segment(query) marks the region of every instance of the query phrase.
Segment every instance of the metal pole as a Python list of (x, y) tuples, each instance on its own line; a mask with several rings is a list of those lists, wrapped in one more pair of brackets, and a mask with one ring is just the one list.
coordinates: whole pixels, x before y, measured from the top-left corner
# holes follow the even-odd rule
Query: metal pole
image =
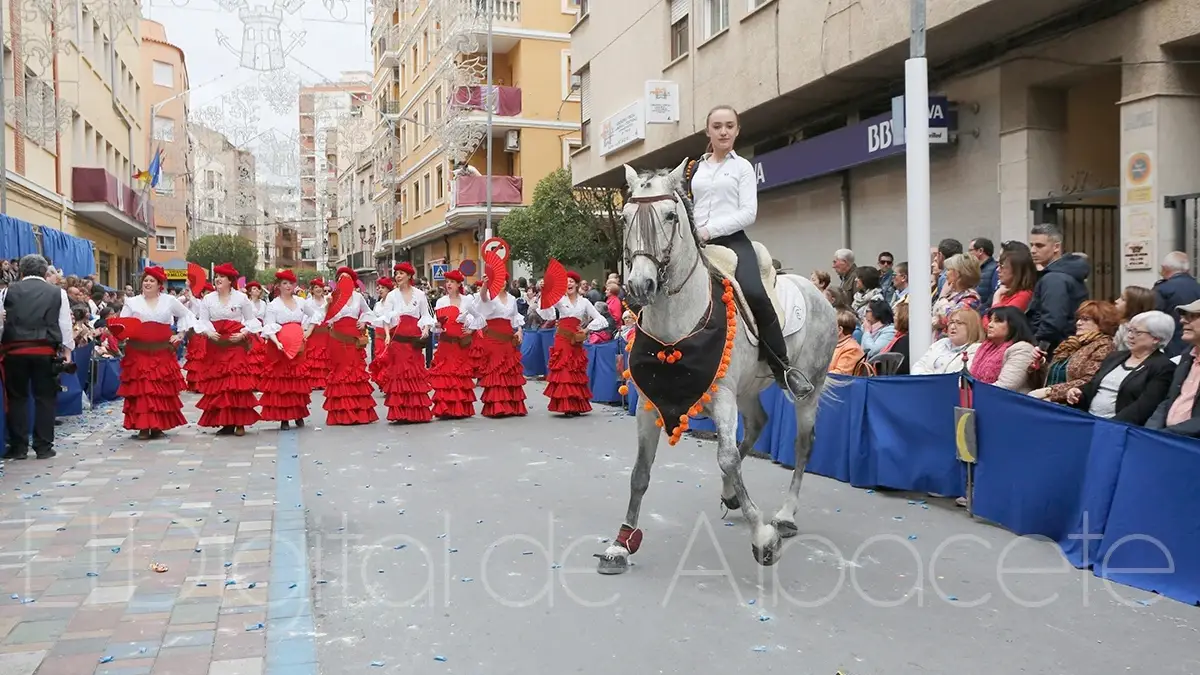
[(932, 322), (931, 272), (929, 254), (931, 238), (930, 225), (930, 178), (928, 84), (928, 73), (925, 55), (926, 31), (926, 0), (911, 0), (911, 23), (910, 56), (905, 65), (905, 129), (907, 185), (907, 237), (909, 264), (910, 353), (921, 354), (928, 350), (931, 342)]
[(493, 90), (494, 73), (493, 68), (493, 36), (495, 0), (487, 0), (486, 5), (487, 16), (486, 55), (487, 59), (486, 68), (486, 160), (487, 164), (486, 181), (486, 204), (485, 241), (493, 236), (493, 196), (492, 173), (493, 149), (493, 108), (499, 101)]
[[(4, 68), (0, 66), (0, 214), (7, 215), (7, 137), (6, 92), (6, 74)], [(2, 3), (0, 3), (0, 43), (6, 35), (7, 31)]]

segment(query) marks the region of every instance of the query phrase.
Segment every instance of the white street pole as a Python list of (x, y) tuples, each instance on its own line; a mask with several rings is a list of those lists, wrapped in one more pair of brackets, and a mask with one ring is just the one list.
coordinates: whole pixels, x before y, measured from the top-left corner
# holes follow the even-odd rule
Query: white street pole
[(498, 104), (498, 98), (493, 91), (494, 72), (493, 67), (494, 48), (493, 43), (494, 13), (495, 9), (494, 0), (486, 0), (487, 22), (486, 45), (486, 91), (484, 99), (486, 108), (486, 160), (487, 164), (486, 181), (486, 216), (484, 237), (485, 241), (493, 236), (493, 197), (492, 174), (493, 148), (493, 106)]
[(926, 17), (926, 0), (911, 0), (911, 21), (910, 56), (905, 65), (905, 129), (907, 184), (907, 237), (909, 268), (910, 340), (909, 349), (911, 354), (924, 354), (931, 344), (932, 312), (930, 254), (930, 179), (928, 77), (927, 61), (925, 57)]

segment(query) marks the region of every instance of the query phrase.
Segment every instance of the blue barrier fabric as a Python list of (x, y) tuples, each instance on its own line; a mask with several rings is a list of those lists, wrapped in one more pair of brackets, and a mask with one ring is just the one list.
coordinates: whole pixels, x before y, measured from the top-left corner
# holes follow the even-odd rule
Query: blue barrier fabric
[(66, 275), (87, 276), (96, 272), (94, 246), (91, 241), (85, 240), (48, 227), (41, 228), (43, 254), (52, 261), (53, 265), (58, 268)]
[(542, 345), (542, 341), (538, 331), (525, 331), (523, 335), (521, 346), (522, 362), (525, 377), (541, 377), (547, 375), (547, 363)]
[(964, 474), (955, 449), (954, 411), (959, 399), (959, 375), (954, 375), (879, 377), (867, 379), (862, 442), (866, 445), (858, 454), (862, 473), (854, 477), (855, 484), (956, 496), (965, 494)]
[(601, 343), (585, 344), (584, 348), (588, 358), (588, 365), (587, 369), (592, 396), (591, 401), (601, 403), (619, 403), (621, 399), (617, 377), (616, 362), (618, 351), (618, 344), (615, 340)]
[(95, 374), (95, 391), (93, 395), (93, 403), (99, 403), (116, 400), (120, 381), (121, 368), (119, 359), (99, 359), (94, 362)]
[(544, 362), (548, 364), (550, 355), (550, 350), (553, 344), (557, 329), (551, 328), (549, 329), (539, 329), (536, 333), (540, 347), (542, 351), (542, 357)]
[(0, 215), (0, 258), (11, 259), (19, 258), (25, 255), (38, 253), (37, 243), (32, 224), (22, 220), (5, 215)]

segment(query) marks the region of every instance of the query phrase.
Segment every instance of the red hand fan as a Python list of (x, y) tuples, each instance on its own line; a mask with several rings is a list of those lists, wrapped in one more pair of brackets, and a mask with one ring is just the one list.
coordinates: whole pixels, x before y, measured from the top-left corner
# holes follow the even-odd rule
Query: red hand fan
[(187, 265), (187, 275), (188, 285), (191, 291), (193, 297), (199, 298), (207, 281), (207, 272), (202, 266), (190, 261)]
[(504, 261), (492, 252), (488, 252), (484, 254), (485, 268), (485, 274), (488, 278), (488, 285), (487, 290), (490, 298), (495, 298), (505, 291), (508, 276), (508, 272)]
[(122, 340), (136, 335), (142, 324), (141, 320), (133, 317), (120, 318), (116, 317), (107, 320), (107, 326), (111, 334), (118, 340)]
[(303, 330), (299, 323), (292, 323), (284, 324), (275, 337), (282, 345), (284, 354), (290, 359), (295, 359), (298, 354), (302, 351), (304, 344)]
[(324, 318), (327, 322), (333, 319), (347, 304), (355, 291), (356, 286), (355, 281), (347, 275), (343, 275), (337, 281)]
[(444, 329), (447, 324), (457, 321), (460, 315), (460, 311), (459, 307), (452, 305), (447, 305), (446, 307), (436, 310), (435, 314), (438, 321)]
[(563, 265), (555, 259), (551, 259), (545, 272), (541, 294), (541, 309), (545, 310), (553, 306), (565, 295), (567, 279), (566, 271)]

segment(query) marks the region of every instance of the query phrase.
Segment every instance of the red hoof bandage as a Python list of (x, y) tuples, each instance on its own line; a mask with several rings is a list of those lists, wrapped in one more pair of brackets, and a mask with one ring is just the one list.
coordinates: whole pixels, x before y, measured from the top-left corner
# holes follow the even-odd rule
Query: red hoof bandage
[(628, 525), (622, 525), (615, 543), (627, 549), (631, 555), (637, 552), (642, 542), (643, 536), (643, 532), (639, 529), (630, 528)]

